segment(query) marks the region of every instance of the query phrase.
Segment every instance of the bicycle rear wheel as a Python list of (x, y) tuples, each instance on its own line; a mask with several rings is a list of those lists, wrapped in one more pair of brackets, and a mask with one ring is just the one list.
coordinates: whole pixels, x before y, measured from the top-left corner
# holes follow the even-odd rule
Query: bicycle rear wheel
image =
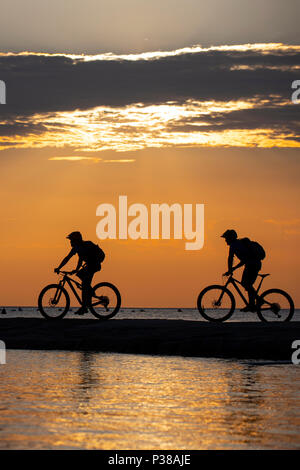
[(93, 290), (92, 299), (90, 309), (94, 316), (99, 319), (104, 320), (111, 318), (117, 314), (120, 308), (121, 304), (121, 296), (117, 288), (112, 284), (107, 282), (103, 282), (94, 286)]
[(235, 309), (235, 300), (233, 295), (228, 289), (223, 286), (217, 285), (212, 285), (207, 287), (199, 294), (197, 302), (197, 306), (200, 313), (206, 320), (214, 322), (223, 322), (231, 317)]
[(52, 284), (47, 286), (43, 289), (39, 295), (38, 302), (38, 307), (40, 312), (45, 318), (50, 319), (61, 319), (65, 316), (69, 309), (70, 305), (70, 298), (67, 291), (61, 286), (57, 284)]
[(261, 294), (257, 303), (257, 314), (260, 320), (264, 322), (285, 322), (290, 321), (293, 316), (294, 312), (294, 304), (292, 299), (289, 294), (282, 290), (278, 289), (270, 289)]

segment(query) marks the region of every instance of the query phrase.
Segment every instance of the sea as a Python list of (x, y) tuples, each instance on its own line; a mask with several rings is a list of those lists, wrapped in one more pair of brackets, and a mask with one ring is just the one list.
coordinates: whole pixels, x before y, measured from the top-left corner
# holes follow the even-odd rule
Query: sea
[[(160, 356), (90, 352), (26, 350), (6, 350), (6, 364), (0, 364), (0, 449), (87, 450), (214, 450), (225, 449), (254, 450), (261, 449), (300, 449), (300, 365), (285, 361), (248, 360)], [(204, 321), (196, 310), (180, 308), (167, 309), (127, 308), (122, 310), (109, 322), (124, 318), (156, 318)], [(41, 317), (35, 307), (5, 307), (5, 313), (0, 315), (0, 332), (2, 318), (23, 317)], [(229, 321), (259, 321), (255, 314), (236, 313)], [(293, 321), (300, 321), (300, 310), (297, 309)], [(77, 318), (71, 311), (65, 318)], [(94, 318), (89, 314), (84, 318)]]

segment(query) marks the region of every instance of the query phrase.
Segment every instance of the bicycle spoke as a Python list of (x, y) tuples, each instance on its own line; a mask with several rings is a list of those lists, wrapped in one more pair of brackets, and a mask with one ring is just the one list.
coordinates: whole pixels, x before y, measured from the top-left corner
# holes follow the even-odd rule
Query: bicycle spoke
[(261, 320), (267, 322), (283, 322), (288, 321), (292, 318), (294, 311), (294, 305), (292, 300), (290, 296), (285, 292), (281, 290), (277, 289), (270, 289), (261, 295), (258, 304), (258, 315)]
[(231, 316), (234, 311), (235, 306), (235, 302), (232, 293), (228, 290), (222, 286), (216, 286), (210, 286), (203, 290), (199, 295), (197, 305), (199, 311), (204, 318), (210, 321), (214, 321), (219, 322), (227, 320)]
[(69, 308), (70, 299), (67, 293), (63, 287), (56, 285), (49, 285), (44, 288), (41, 292), (38, 301), (39, 309), (41, 313), (45, 318), (50, 319), (58, 319), (63, 317), (67, 312)]
[(95, 285), (93, 293), (90, 311), (99, 319), (106, 319), (110, 318), (115, 315), (119, 310), (121, 302), (121, 298), (118, 289), (110, 283), (104, 283), (106, 282)]

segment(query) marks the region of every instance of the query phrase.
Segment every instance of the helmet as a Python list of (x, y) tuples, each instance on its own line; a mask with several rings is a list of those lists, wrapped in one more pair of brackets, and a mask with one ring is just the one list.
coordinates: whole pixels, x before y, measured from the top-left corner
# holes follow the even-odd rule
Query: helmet
[(82, 241), (82, 236), (80, 232), (79, 231), (75, 231), (71, 233), (66, 237), (66, 238), (76, 242), (77, 241)]
[(227, 230), (220, 236), (226, 239), (237, 239), (237, 235), (236, 231), (232, 229), (229, 229)]

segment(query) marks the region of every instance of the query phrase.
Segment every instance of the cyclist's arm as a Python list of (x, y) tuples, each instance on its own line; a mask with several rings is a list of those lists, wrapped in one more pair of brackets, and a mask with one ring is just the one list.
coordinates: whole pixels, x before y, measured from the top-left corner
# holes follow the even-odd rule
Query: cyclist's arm
[(75, 251), (73, 251), (73, 248), (68, 255), (64, 258), (60, 264), (56, 269), (58, 271), (70, 260), (75, 253)]
[(238, 269), (240, 267), (246, 263), (242, 262), (238, 263), (235, 267), (233, 267), (234, 251), (232, 248), (233, 247), (230, 247), (228, 259), (228, 271), (223, 275), (227, 275), (227, 276), (232, 274), (234, 270)]
[(78, 271), (80, 268), (83, 262), (82, 258), (79, 257), (77, 266), (74, 271), (74, 273)]
[(245, 262), (241, 261), (240, 264), (239, 262), (237, 266), (236, 264), (236, 266), (232, 268), (232, 272), (233, 271), (239, 268), (245, 264)]
[(231, 246), (229, 250), (228, 263), (228, 271), (229, 273), (232, 272), (233, 268), (233, 262), (234, 256), (234, 252), (232, 247)]

